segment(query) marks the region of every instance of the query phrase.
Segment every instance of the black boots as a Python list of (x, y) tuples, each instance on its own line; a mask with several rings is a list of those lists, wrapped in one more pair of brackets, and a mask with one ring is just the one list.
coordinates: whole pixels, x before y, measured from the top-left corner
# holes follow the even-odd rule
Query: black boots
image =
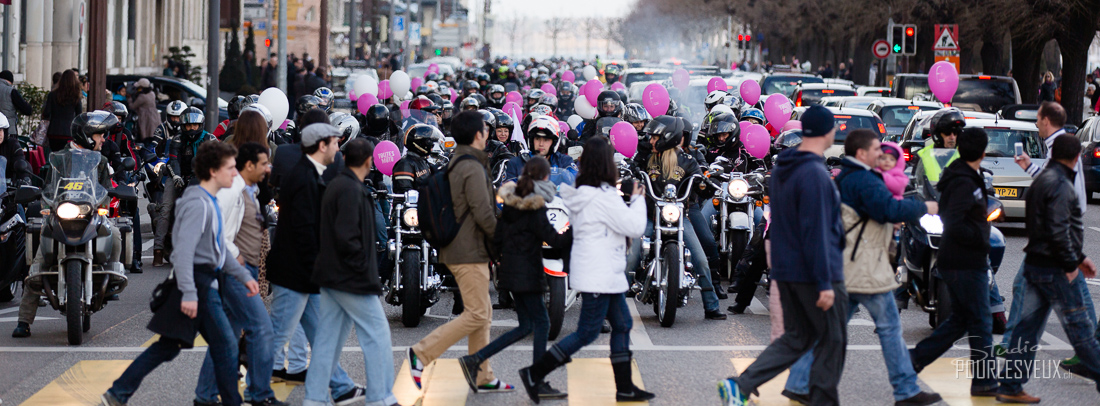
[(632, 381), (632, 364), (631, 359), (632, 353), (628, 352), (620, 354), (612, 354), (611, 359), (613, 372), (616, 385), (616, 401), (620, 402), (629, 401), (646, 401), (655, 398), (655, 394), (643, 390), (634, 385)]
[(530, 399), (537, 404), (540, 402), (540, 387), (543, 385), (545, 377), (554, 370), (571, 361), (570, 357), (563, 355), (555, 355), (562, 351), (555, 345), (548, 350), (536, 363), (529, 367), (521, 369), (519, 373), (523, 386)]

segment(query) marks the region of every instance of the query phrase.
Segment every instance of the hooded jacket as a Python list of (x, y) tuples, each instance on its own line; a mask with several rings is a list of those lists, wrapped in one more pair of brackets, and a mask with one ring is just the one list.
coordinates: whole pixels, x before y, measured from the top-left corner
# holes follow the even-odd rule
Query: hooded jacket
[[(891, 169), (881, 173), (886, 186), (893, 195), (895, 199), (900, 200), (904, 197), (904, 194), (909, 182), (908, 176), (904, 172), (906, 164), (905, 159), (898, 159), (897, 164)], [(899, 157), (904, 157), (904, 153), (895, 143), (889, 142), (885, 142), (881, 144), (883, 149), (890, 148), (897, 151)]]
[(984, 187), (984, 181), (980, 174), (961, 159), (957, 159), (944, 169), (943, 176), (937, 186), (941, 194), (939, 202), (940, 206), (939, 214), (943, 224), (943, 232), (938, 251), (937, 259), (940, 269), (959, 270), (977, 270), (984, 271), (989, 267), (987, 258), (990, 251), (990, 225), (986, 218), (987, 202), (988, 195)]
[(533, 192), (525, 196), (516, 195), (516, 184), (509, 182), (500, 187), (499, 194), (504, 203), (502, 214), (498, 221), (494, 235), (494, 244), (501, 248), (502, 256), (498, 273), (499, 288), (515, 293), (540, 293), (545, 291), (545, 279), (542, 258), (543, 242), (554, 248), (567, 249), (572, 237), (572, 231), (568, 230), (562, 234), (555, 230), (548, 220), (546, 202), (543, 196)]
[(626, 238), (639, 238), (644, 234), (647, 220), (645, 199), (640, 195), (632, 197), (629, 206), (624, 202), (616, 187), (605, 183), (598, 188), (590, 186), (573, 187), (568, 185), (560, 185), (559, 192), (571, 214), (570, 219), (573, 231), (573, 242), (570, 261), (570, 284), (573, 289), (587, 293), (624, 293), (628, 288), (626, 273)]
[[(195, 285), (194, 269), (196, 265), (206, 265), (224, 271), (235, 278), (243, 284), (253, 280), (249, 271), (229, 255), (228, 248), (224, 240), (224, 227), (216, 201), (199, 185), (186, 188), (181, 198), (177, 201), (175, 211), (175, 221), (172, 232), (174, 248), (171, 255), (175, 276), (184, 301), (198, 301), (198, 291)], [(210, 287), (218, 287), (215, 279)]]
[(792, 148), (779, 153), (771, 179), (770, 189), (772, 214), (771, 236), (772, 252), (784, 253), (772, 257), (772, 278), (778, 281), (798, 283), (812, 283), (821, 291), (833, 289), (831, 284), (844, 281), (842, 252), (844, 247), (844, 231), (842, 227), (839, 194), (830, 177), (822, 156)]

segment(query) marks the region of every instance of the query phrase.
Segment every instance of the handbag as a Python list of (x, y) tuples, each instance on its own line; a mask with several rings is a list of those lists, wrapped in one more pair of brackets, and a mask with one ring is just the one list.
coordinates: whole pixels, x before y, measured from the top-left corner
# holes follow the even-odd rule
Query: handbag
[(171, 297), (176, 296), (178, 301), (182, 301), (182, 295), (178, 288), (177, 282), (174, 276), (174, 269), (168, 277), (154, 288), (150, 302), (150, 311), (155, 313), (162, 307), (169, 302)]
[(47, 131), (49, 127), (50, 121), (46, 119), (41, 119), (37, 127), (31, 134), (30, 139), (34, 144), (39, 145), (44, 145), (47, 141)]

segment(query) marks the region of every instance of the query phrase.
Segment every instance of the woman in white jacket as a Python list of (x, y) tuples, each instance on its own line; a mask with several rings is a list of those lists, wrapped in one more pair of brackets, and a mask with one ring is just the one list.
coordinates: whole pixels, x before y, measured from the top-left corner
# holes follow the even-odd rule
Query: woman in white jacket
[(534, 365), (520, 370), (520, 376), (529, 396), (535, 403), (539, 403), (538, 390), (547, 374), (570, 361), (570, 356), (596, 339), (606, 318), (611, 324), (610, 356), (617, 388), (616, 401), (642, 401), (651, 399), (656, 396), (638, 388), (632, 383), (631, 354), (629, 347), (629, 332), (632, 326), (632, 320), (627, 307), (625, 293), (629, 288), (625, 272), (627, 248), (627, 240), (641, 237), (646, 227), (646, 208), (640, 185), (635, 185), (628, 207), (619, 194), (616, 185), (618, 174), (613, 159), (613, 151), (605, 137), (591, 137), (585, 144), (575, 188), (564, 184), (560, 188), (560, 194), (570, 211), (574, 237), (570, 262), (570, 283), (572, 288), (582, 293), (582, 308), (577, 330), (557, 343)]

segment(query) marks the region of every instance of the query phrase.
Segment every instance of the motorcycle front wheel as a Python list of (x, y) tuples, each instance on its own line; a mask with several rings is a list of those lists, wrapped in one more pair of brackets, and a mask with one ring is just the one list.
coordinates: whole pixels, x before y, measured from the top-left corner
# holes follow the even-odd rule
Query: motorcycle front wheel
[(421, 293), (421, 261), (420, 252), (413, 250), (405, 250), (401, 252), (401, 262), (400, 267), (403, 290), (401, 294), (402, 304), (402, 322), (405, 327), (417, 327), (424, 312), (422, 308)]
[(677, 310), (680, 302), (680, 275), (684, 272), (681, 268), (678, 244), (669, 244), (662, 246), (662, 267), (660, 281), (656, 291), (657, 297), (654, 303), (654, 310), (662, 327), (670, 327), (674, 324)]
[(78, 345), (82, 344), (82, 338), (84, 330), (84, 325), (83, 278), (82, 276), (84, 265), (81, 261), (75, 260), (70, 260), (64, 263), (66, 287), (66, 303), (65, 307), (67, 326), (67, 331), (68, 341), (70, 345)]
[(560, 333), (563, 324), (565, 308), (566, 288), (565, 278), (552, 276), (547, 276), (549, 289), (548, 311), (550, 322), (550, 327), (548, 337), (551, 340), (555, 340)]

